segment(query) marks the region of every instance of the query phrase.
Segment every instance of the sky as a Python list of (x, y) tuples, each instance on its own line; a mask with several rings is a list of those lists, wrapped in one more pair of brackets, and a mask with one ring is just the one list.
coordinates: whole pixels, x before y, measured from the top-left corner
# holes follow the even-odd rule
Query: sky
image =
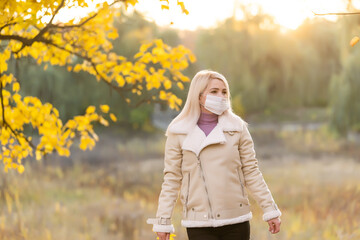
[[(180, 8), (176, 6), (176, 0), (170, 0), (170, 10), (161, 10), (161, 4), (159, 0), (140, 0), (136, 8), (144, 13), (147, 18), (154, 21), (159, 25), (182, 29), (194, 30), (199, 27), (207, 28), (213, 26), (218, 22), (223, 20), (235, 14), (236, 18), (241, 19), (243, 15), (239, 7), (240, 4), (250, 5), (250, 8), (255, 14), (258, 8), (257, 5), (261, 6), (264, 12), (274, 16), (276, 23), (286, 29), (295, 29), (307, 18), (315, 18), (313, 12), (319, 13), (340, 12), (346, 11), (346, 1), (342, 0), (221, 0), (182, 0), (190, 15), (182, 14)], [(360, 0), (353, 0), (353, 4), (357, 7), (360, 7)], [(335, 20), (336, 16), (328, 16), (327, 19), (331, 20)]]
[[(147, 20), (153, 21), (159, 25), (185, 30), (195, 30), (198, 28), (209, 28), (214, 26), (219, 22), (234, 15), (237, 19), (241, 19), (243, 15), (240, 9), (240, 4), (247, 5), (255, 15), (259, 5), (263, 12), (273, 16), (276, 23), (280, 25), (283, 30), (293, 30), (300, 26), (305, 19), (316, 17), (313, 12), (319, 13), (346, 12), (346, 0), (221, 0), (181, 0), (184, 4), (189, 13), (188, 15), (182, 13), (181, 9), (177, 4), (177, 0), (169, 0), (169, 10), (162, 10), (160, 0), (139, 0), (135, 8), (142, 13), (143, 13)], [(62, 21), (70, 20), (74, 16), (86, 15), (86, 11), (95, 10), (95, 4), (104, 0), (93, 0), (91, 4), (89, 0), (89, 10), (77, 9), (61, 14), (59, 17)], [(353, 5), (360, 10), (360, 0), (353, 0)], [(336, 16), (323, 17), (329, 20), (336, 20)], [(130, 7), (129, 12), (134, 10)], [(111, 0), (106, 1), (111, 2)]]

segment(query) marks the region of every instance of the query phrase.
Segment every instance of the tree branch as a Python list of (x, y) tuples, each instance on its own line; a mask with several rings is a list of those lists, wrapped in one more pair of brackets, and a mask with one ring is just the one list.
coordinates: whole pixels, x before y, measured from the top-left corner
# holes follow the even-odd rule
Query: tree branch
[(51, 25), (55, 17), (59, 11), (64, 5), (65, 0), (62, 0), (61, 2), (55, 11), (49, 23), (45, 28), (50, 25)]
[(116, 86), (107, 81), (105, 77), (97, 70), (96, 65), (90, 57), (82, 55), (82, 54), (66, 49), (65, 48), (53, 43), (54, 42), (49, 42), (48, 44), (74, 55), (80, 58), (89, 62), (95, 71), (96, 73), (100, 78), (103, 81), (115, 90), (122, 95), (123, 93), (124, 92), (132, 90), (130, 89), (132, 88), (128, 88), (120, 87)]
[(154, 103), (164, 103), (164, 101), (160, 100), (154, 100), (151, 98), (146, 98), (139, 100), (139, 101), (131, 107), (136, 108), (140, 106), (141, 104), (146, 103), (151, 103), (149, 102)]
[[(35, 41), (45, 43), (61, 50), (69, 53), (89, 62), (96, 73), (97, 76), (110, 87), (119, 93), (119, 94), (125, 102), (126, 101), (126, 97), (124, 94), (125, 92), (129, 92), (132, 88), (119, 87), (106, 80), (106, 77), (101, 74), (97, 69), (97, 66), (93, 59), (80, 53), (67, 49), (54, 43), (50, 40), (49, 40), (42, 37)], [(17, 40), (23, 43), (23, 45), (28, 45), (34, 39), (30, 39), (15, 35), (0, 35), (0, 39), (15, 40)], [(164, 102), (162, 101), (156, 101), (151, 98), (147, 98), (140, 100), (135, 104), (131, 104), (135, 108), (146, 102)], [(19, 51), (17, 51), (13, 53), (17, 53)]]
[(360, 12), (355, 12), (341, 13), (343, 12), (337, 13), (317, 13), (313, 12), (313, 13), (315, 16), (319, 16), (334, 15), (360, 15)]
[(1, 68), (0, 70), (0, 98), (1, 102), (2, 114), (2, 126), (6, 125), (5, 124), (5, 110), (3, 102), (3, 83), (1, 79)]
[[(53, 24), (51, 22), (51, 28), (58, 28), (62, 29), (73, 28), (77, 28), (81, 27), (91, 20), (92, 19), (96, 17), (99, 13), (99, 12), (103, 10), (104, 9), (100, 9), (100, 10), (91, 16), (86, 19), (82, 22), (78, 24), (68, 25), (64, 25), (64, 26)], [(123, 1), (121, 0), (116, 0), (110, 4), (109, 3), (109, 7), (117, 3)]]
[(40, 31), (34, 38), (25, 43), (23, 41), (23, 43), (20, 49), (13, 53), (17, 54), (18, 53), (27, 46), (30, 46), (39, 39), (48, 31), (52, 24), (52, 22), (59, 11), (64, 5), (65, 0), (62, 0), (61, 2), (55, 11), (49, 23), (42, 29)]
[(98, 14), (98, 12), (94, 14), (85, 20), (81, 23), (72, 25), (64, 25), (64, 26), (53, 24), (52, 23), (51, 28), (67, 29), (70, 28), (77, 28), (81, 27), (91, 20), (91, 19), (95, 18)]
[(16, 40), (22, 42), (24, 44), (31, 45), (32, 43), (32, 39), (27, 38), (17, 35), (0, 35), (0, 40)]
[[(50, 45), (63, 51), (65, 51), (80, 58), (89, 62), (94, 70), (96, 74), (100, 79), (117, 92), (118, 92), (123, 99), (126, 100), (124, 93), (130, 91), (132, 88), (119, 87), (106, 80), (106, 77), (101, 74), (97, 69), (97, 64), (93, 60), (93, 59), (81, 53), (74, 51), (69, 50), (63, 47), (56, 44), (49, 39), (44, 38), (43, 35), (47, 32), (52, 29), (67, 29), (81, 27), (83, 26), (92, 19), (96, 17), (100, 11), (104, 9), (97, 10), (99, 11), (89, 17), (79, 24), (63, 26), (59, 25), (51, 24), (55, 16), (64, 5), (65, 0), (62, 1), (55, 11), (50, 21), (43, 29), (39, 29), (39, 33), (33, 38), (28, 38), (17, 35), (0, 35), (0, 40), (16, 40), (22, 43), (21, 48), (13, 53), (16, 54), (20, 52), (23, 48), (27, 46), (31, 46), (35, 42), (41, 42)], [(144, 99), (135, 104), (135, 106), (138, 106), (145, 102), (153, 100), (151, 99)], [(119, 2), (123, 2), (125, 0), (115, 0), (108, 6), (111, 6)]]
[[(65, 51), (78, 57), (89, 62), (92, 66), (96, 73), (100, 78), (103, 81), (113, 88), (115, 90), (120, 93), (131, 90), (130, 88), (125, 88), (116, 86), (107, 81), (105, 77), (101, 75), (97, 69), (96, 70), (96, 65), (90, 57), (86, 56), (83, 55), (74, 51), (69, 50), (52, 42), (51, 40), (46, 39), (42, 37), (37, 39), (38, 40), (25, 38), (17, 35), (0, 35), (0, 40), (4, 39), (7, 40), (15, 40), (19, 41), (23, 43), (23, 46), (28, 46), (32, 45), (34, 41), (39, 42), (45, 43), (49, 45), (53, 46), (61, 50)], [(12, 53), (17, 54), (22, 48), (17, 51)]]
[[(0, 81), (0, 96), (2, 112), (2, 117), (3, 121), (2, 122), (2, 126), (9, 128), (14, 135), (18, 143), (20, 144), (19, 138), (17, 137), (21, 137), (24, 138), (33, 149), (36, 149), (36, 146), (30, 141), (21, 133), (18, 132), (13, 129), (12, 128), (9, 123), (6, 122), (5, 115), (5, 109), (3, 101), (3, 83), (4, 82)], [(0, 74), (0, 80), (1, 78), (1, 72)]]
[(13, 23), (10, 22), (0, 27), (0, 32), (5, 28), (9, 26), (17, 24), (17, 22), (11, 22)]

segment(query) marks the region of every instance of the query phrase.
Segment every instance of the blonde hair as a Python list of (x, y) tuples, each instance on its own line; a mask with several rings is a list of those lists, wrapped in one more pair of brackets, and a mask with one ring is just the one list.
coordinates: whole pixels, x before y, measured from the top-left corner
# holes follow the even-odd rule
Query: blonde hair
[[(209, 70), (202, 70), (197, 73), (193, 78), (190, 85), (187, 97), (185, 104), (183, 108), (176, 118), (174, 118), (167, 128), (165, 136), (167, 136), (171, 127), (172, 126), (182, 120), (185, 120), (188, 124), (192, 125), (196, 124), (200, 115), (201, 111), (199, 97), (204, 91), (212, 79), (218, 79), (224, 82), (227, 91), (227, 95), (229, 103), (231, 102), (229, 85), (225, 77), (221, 74), (217, 72)], [(229, 109), (225, 111), (232, 112), (231, 103), (230, 105)]]

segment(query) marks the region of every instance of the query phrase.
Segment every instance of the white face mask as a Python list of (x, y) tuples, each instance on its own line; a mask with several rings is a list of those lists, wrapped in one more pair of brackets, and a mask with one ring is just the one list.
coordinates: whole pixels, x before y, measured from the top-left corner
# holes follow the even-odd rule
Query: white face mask
[(224, 98), (211, 95), (207, 94), (209, 95), (206, 95), (206, 99), (204, 107), (211, 112), (215, 114), (220, 115), (229, 108), (229, 103), (227, 98)]

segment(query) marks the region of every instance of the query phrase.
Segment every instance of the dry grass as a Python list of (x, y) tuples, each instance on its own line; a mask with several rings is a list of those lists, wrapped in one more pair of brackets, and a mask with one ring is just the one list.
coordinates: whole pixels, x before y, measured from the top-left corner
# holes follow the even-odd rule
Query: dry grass
[[(20, 176), (12, 172), (1, 175), (0, 182), (0, 240), (120, 240), (155, 239), (155, 235), (145, 221), (149, 217), (154, 217), (157, 206), (157, 200), (162, 181), (162, 159), (149, 160), (143, 161), (134, 161), (130, 162), (118, 161), (104, 167), (87, 165), (82, 162), (71, 167), (61, 168), (57, 166), (27, 166), (24, 174)], [(340, 156), (336, 139), (325, 137), (325, 133), (321, 132), (315, 137), (303, 132), (296, 135), (280, 133), (270, 145), (269, 141), (274, 135), (263, 143), (256, 139), (261, 170), (283, 214), (281, 233), (274, 235), (269, 234), (267, 224), (262, 221), (262, 212), (255, 202), (251, 199), (253, 213), (254, 217), (251, 221), (251, 239), (257, 240), (276, 239), (305, 240), (360, 239), (360, 162)], [(176, 229), (176, 239), (180, 240), (187, 239), (185, 229), (180, 226), (181, 214), (181, 207), (178, 200), (172, 219)], [(311, 141), (312, 150), (322, 154), (315, 155), (297, 151), (296, 148)], [(157, 152), (164, 142), (147, 143)], [(133, 147), (129, 149), (132, 154), (145, 154), (146, 150), (136, 153)], [(337, 148), (337, 154), (332, 154), (331, 148)], [(267, 147), (275, 142), (281, 146)], [(122, 147), (117, 151), (125, 151), (127, 147)], [(138, 139), (136, 145), (141, 145)]]

